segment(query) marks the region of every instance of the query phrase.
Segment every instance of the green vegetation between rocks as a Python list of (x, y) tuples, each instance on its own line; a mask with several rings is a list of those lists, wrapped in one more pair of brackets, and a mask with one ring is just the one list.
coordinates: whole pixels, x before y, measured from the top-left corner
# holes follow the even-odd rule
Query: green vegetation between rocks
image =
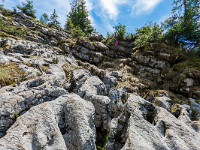
[(18, 39), (29, 39), (30, 36), (34, 37), (34, 35), (42, 34), (38, 31), (34, 31), (35, 28), (33, 27), (29, 27), (29, 28), (19, 25), (14, 24), (12, 20), (12, 16), (11, 16), (7, 18), (0, 17), (0, 29), (1, 27), (0, 36), (3, 37), (10, 37)]
[(108, 141), (109, 133), (109, 132), (100, 128), (98, 128), (96, 129), (97, 133), (97, 137), (96, 142), (97, 150), (105, 150), (106, 145)]
[(9, 19), (7, 20), (2, 17), (0, 17), (0, 26), (1, 30), (0, 33), (1, 35), (6, 37), (6, 36), (10, 37), (10, 35), (18, 36), (22, 36), (26, 34), (26, 30), (21, 26), (17, 26), (13, 24), (11, 19)]
[(0, 86), (4, 86), (13, 84), (17, 84), (25, 80), (26, 75), (25, 71), (21, 70), (18, 66), (17, 63), (13, 62), (7, 65), (5, 64), (0, 64)]

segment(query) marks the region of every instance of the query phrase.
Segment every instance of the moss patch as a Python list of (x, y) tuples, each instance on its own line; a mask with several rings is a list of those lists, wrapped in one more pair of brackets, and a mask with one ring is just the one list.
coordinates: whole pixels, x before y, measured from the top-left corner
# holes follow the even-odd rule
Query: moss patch
[(5, 86), (13, 84), (17, 84), (25, 80), (26, 75), (25, 71), (24, 71), (20, 69), (19, 68), (17, 64), (18, 63), (12, 62), (14, 63), (11, 63), (7, 65), (4, 64), (0, 64), (0, 86)]
[(41, 71), (46, 72), (49, 68), (50, 70), (50, 67), (42, 65), (38, 65), (38, 67), (39, 67)]
[(57, 61), (54, 57), (53, 60), (52, 60), (54, 64), (57, 64)]

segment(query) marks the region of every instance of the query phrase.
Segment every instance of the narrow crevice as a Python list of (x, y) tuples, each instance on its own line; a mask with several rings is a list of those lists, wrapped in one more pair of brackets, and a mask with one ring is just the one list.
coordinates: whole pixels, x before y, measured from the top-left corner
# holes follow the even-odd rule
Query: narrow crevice
[(67, 128), (65, 122), (65, 116), (64, 111), (61, 115), (61, 118), (60, 118), (58, 126), (62, 135), (66, 134), (67, 132)]
[(117, 122), (117, 126), (116, 127), (111, 129), (109, 136), (109, 139), (108, 144), (106, 148), (106, 149), (113, 150), (119, 150), (123, 147), (124, 147), (125, 144), (127, 140), (127, 134), (128, 124), (130, 117), (130, 113), (126, 112), (120, 116)]
[(151, 105), (148, 109), (148, 113), (146, 114), (146, 118), (145, 118), (149, 123), (154, 124), (154, 120), (157, 113), (157, 111), (155, 107), (156, 106)]
[(96, 130), (96, 136), (97, 134), (96, 140), (96, 144), (97, 150), (104, 150), (108, 141), (109, 132), (106, 130), (100, 127), (97, 127)]
[(162, 133), (164, 137), (166, 134), (167, 126), (165, 122), (164, 121), (160, 122), (162, 123)]

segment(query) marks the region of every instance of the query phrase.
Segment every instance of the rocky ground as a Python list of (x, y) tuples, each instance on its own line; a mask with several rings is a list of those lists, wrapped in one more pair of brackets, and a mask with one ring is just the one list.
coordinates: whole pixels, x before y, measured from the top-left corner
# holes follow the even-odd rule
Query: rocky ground
[[(131, 42), (127, 41), (119, 41), (119, 45), (115, 46), (113, 43), (107, 44), (102, 35), (97, 34), (93, 34), (88, 37), (75, 39), (71, 38), (70, 34), (59, 28), (50, 28), (32, 19), (21, 13), (16, 13), (4, 10), (1, 10), (0, 19), (0, 24), (7, 24), (7, 29), (4, 25), (0, 32), (0, 150), (41, 149), (48, 150), (53, 150), (57, 149), (62, 150), (99, 150), (103, 149), (108, 150), (158, 150), (162, 149), (167, 150), (196, 150), (200, 149), (200, 77), (200, 70), (199, 66), (195, 64), (191, 67), (190, 62), (182, 55), (165, 45), (153, 44), (148, 52), (139, 51), (133, 52)], [(16, 31), (12, 31), (13, 27)]]

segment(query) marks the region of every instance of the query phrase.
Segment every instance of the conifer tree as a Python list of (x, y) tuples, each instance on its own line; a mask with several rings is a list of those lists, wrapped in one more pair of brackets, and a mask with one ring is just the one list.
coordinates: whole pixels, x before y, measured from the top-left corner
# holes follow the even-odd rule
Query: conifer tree
[(65, 30), (72, 30), (74, 27), (70, 18), (68, 18), (66, 23), (65, 26)]
[(93, 32), (94, 30), (94, 29), (91, 25), (91, 23), (88, 17), (89, 15), (86, 9), (86, 4), (85, 0), (74, 0), (71, 4), (71, 11), (67, 16), (71, 21), (74, 27), (79, 26), (82, 31), (87, 34)]
[(59, 25), (61, 23), (59, 22), (58, 22), (57, 18), (58, 20), (58, 15), (56, 14), (56, 10), (54, 9), (53, 13), (51, 15), (50, 19), (50, 23), (54, 25)]
[(49, 20), (49, 16), (45, 13), (41, 16), (40, 20), (42, 23), (47, 24)]
[(172, 17), (168, 18), (165, 22), (164, 26), (167, 31), (166, 36), (169, 41), (173, 42), (176, 46), (179, 44), (180, 44), (188, 48), (195, 48), (199, 46), (200, 40), (200, 22), (199, 24), (200, 18), (200, 1), (198, 0), (174, 0), (172, 12)]
[(29, 16), (33, 17), (35, 19), (36, 18), (35, 14), (36, 10), (33, 8), (33, 1), (31, 0), (27, 0), (26, 3), (22, 2), (22, 6), (18, 5), (17, 6), (18, 10), (19, 9), (24, 13)]

